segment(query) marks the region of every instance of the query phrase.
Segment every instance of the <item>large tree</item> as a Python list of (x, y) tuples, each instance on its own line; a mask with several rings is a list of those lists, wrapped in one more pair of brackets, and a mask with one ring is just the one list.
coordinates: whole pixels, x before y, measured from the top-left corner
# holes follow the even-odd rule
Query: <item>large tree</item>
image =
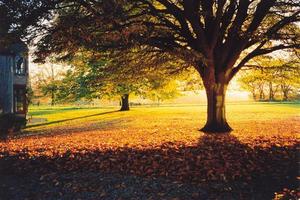
[(90, 1), (80, 0), (72, 1), (61, 1), (60, 5), (65, 8), (56, 13), (52, 26), (39, 44), (39, 56), (45, 56), (51, 53), (73, 52), (82, 46), (99, 51), (132, 49), (133, 47), (140, 51), (148, 52), (147, 57), (152, 56), (152, 60), (172, 57), (184, 61), (183, 67), (192, 66), (198, 71), (201, 77), (206, 91), (208, 104), (207, 111), (207, 122), (201, 130), (205, 132), (226, 132), (232, 130), (227, 122), (225, 114), (225, 98), (227, 87), (230, 81), (246, 63), (253, 58), (279, 50), (285, 50), (299, 47), (299, 27), (297, 23), (300, 19), (300, 0), (109, 0), (94, 0)]

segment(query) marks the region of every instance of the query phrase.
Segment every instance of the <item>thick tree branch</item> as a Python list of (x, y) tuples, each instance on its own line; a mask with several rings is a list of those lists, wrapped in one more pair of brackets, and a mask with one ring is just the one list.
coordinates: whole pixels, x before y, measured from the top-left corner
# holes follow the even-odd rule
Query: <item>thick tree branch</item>
[(275, 4), (276, 0), (261, 0), (259, 4), (257, 5), (256, 12), (255, 11), (253, 19), (246, 32), (250, 35), (257, 30), (257, 29), (261, 24), (261, 23), (266, 16), (267, 16), (268, 12), (273, 5)]

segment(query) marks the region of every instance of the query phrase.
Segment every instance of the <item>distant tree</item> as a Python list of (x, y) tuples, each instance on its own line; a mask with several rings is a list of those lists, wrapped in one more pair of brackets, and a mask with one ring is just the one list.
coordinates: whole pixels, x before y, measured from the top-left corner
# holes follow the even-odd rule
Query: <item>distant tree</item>
[[(254, 100), (266, 100), (272, 101), (276, 99), (276, 95), (279, 90), (282, 94), (281, 100), (285, 101), (289, 99), (289, 94), (293, 92), (297, 94), (297, 88), (299, 88), (300, 83), (299, 79), (300, 71), (300, 63), (294, 58), (284, 59), (278, 59), (267, 57), (269, 58), (261, 58), (251, 65), (247, 66), (251, 68), (244, 71), (239, 79), (239, 84), (240, 82), (242, 88), (247, 90), (251, 92)], [(269, 93), (268, 97), (267, 99), (265, 95), (265, 91)], [(256, 97), (259, 95), (259, 98)]]
[(26, 98), (28, 102), (26, 103), (31, 104), (34, 98), (34, 92), (31, 86), (29, 86), (25, 89), (27, 90), (26, 93), (27, 97)]
[(285, 101), (290, 100), (290, 95), (293, 93), (296, 98), (299, 94), (300, 82), (299, 76), (300, 78), (300, 67), (298, 64), (298, 67), (294, 66), (296, 68), (290, 69), (292, 70), (279, 69), (279, 74), (277, 83), (282, 93), (282, 100)]
[(107, 97), (110, 98), (119, 97), (120, 103), (120, 107), (121, 105), (120, 111), (126, 111), (130, 110), (130, 103), (129, 98), (131, 94), (139, 95), (142, 91), (142, 87), (145, 86), (143, 83), (137, 84), (139, 83), (134, 83), (126, 82), (128, 83), (122, 82), (124, 83), (110, 82), (106, 81), (106, 83), (104, 83), (104, 86), (102, 91), (102, 95)]
[[(132, 54), (127, 54), (126, 59), (117, 59), (102, 53), (98, 53), (82, 49), (79, 51), (71, 57), (63, 59), (63, 60), (73, 67), (72, 68), (61, 81), (60, 85), (58, 88), (58, 98), (62, 100), (77, 100), (81, 98), (115, 98), (116, 96), (120, 97), (121, 111), (129, 110), (129, 97), (133, 94), (138, 96), (153, 97), (155, 92), (157, 98), (164, 99), (175, 97), (175, 93), (178, 93), (177, 89), (161, 91), (164, 89), (168, 89), (169, 83), (174, 76), (166, 79), (163, 74), (154, 73), (150, 70), (144, 70), (137, 71), (139, 76), (135, 76), (125, 68), (121, 67), (132, 64), (132, 59), (128, 59)], [(129, 74), (125, 76), (124, 74)]]
[(86, 75), (84, 72), (77, 71), (70, 69), (62, 76), (61, 80), (58, 81), (57, 86), (57, 92), (56, 97), (58, 102), (63, 102), (72, 103), (80, 100), (83, 99), (90, 101), (97, 96), (94, 91), (94, 88), (89, 86)]
[(243, 89), (251, 92), (253, 100), (264, 100), (265, 96), (264, 92), (265, 82), (265, 77), (261, 70), (255, 69), (257, 70), (253, 70), (249, 73), (241, 73), (241, 77), (238, 80), (242, 88)]
[(44, 95), (49, 96), (50, 96), (51, 100), (51, 106), (54, 106), (55, 105), (57, 100), (56, 95), (56, 94), (58, 90), (58, 86), (59, 82), (54, 80), (50, 80), (48, 83), (40, 86), (42, 91)]
[[(110, 58), (102, 56), (102, 54), (82, 49), (81, 51), (76, 53), (70, 58), (68, 58), (68, 63), (73, 66), (72, 70), (72, 74), (68, 81), (65, 77), (62, 81), (66, 81), (67, 85), (74, 85), (74, 89), (68, 90), (69, 96), (73, 95), (76, 99), (85, 98), (106, 97), (111, 98), (116, 96), (120, 96), (121, 111), (129, 110), (129, 95), (132, 93), (139, 93), (139, 88), (141, 84), (137, 84), (136, 79), (126, 79), (122, 78), (122, 73), (117, 73), (117, 69), (113, 75), (108, 74), (110, 72), (104, 69), (113, 68), (114, 65), (108, 63), (112, 62)], [(69, 83), (73, 81), (73, 84)]]
[(45, 96), (50, 98), (50, 103), (52, 106), (55, 105), (58, 100), (57, 96), (61, 78), (62, 78), (63, 71), (64, 70), (59, 67), (58, 67), (51, 63), (47, 63), (41, 69), (41, 66), (38, 67), (38, 71), (31, 80), (31, 84), (36, 86), (33, 89), (36, 94), (41, 93), (42, 96)]

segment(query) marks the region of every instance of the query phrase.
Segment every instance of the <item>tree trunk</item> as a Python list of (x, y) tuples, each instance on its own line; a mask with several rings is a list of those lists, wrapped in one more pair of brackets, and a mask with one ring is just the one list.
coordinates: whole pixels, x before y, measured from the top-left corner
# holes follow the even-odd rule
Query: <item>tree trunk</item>
[(121, 96), (121, 107), (120, 111), (126, 111), (130, 110), (129, 107), (129, 94), (125, 94)]
[(265, 99), (264, 90), (263, 85), (261, 86), (259, 86), (259, 100), (261, 101)]
[(288, 100), (288, 96), (289, 90), (287, 87), (283, 86), (280, 87), (282, 87), (283, 97), (283, 101), (287, 101)]
[(54, 106), (55, 102), (54, 101), (55, 97), (54, 90), (51, 90), (51, 106)]
[(283, 94), (283, 101), (288, 101), (288, 91), (284, 91)]
[(273, 101), (274, 99), (274, 94), (272, 82), (269, 82), (269, 101)]
[(228, 125), (226, 118), (225, 107), (225, 97), (227, 88), (227, 84), (223, 83), (213, 83), (215, 84), (207, 83), (205, 88), (207, 96), (207, 121), (205, 125), (201, 130), (202, 131), (208, 133), (220, 133), (229, 132), (233, 129)]
[(253, 99), (255, 102), (257, 99), (255, 91), (255, 89), (252, 89), (252, 93), (251, 91)]

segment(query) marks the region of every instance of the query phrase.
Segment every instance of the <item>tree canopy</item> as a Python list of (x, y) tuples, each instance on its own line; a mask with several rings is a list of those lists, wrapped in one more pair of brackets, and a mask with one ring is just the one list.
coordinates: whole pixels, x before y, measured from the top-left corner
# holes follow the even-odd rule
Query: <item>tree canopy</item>
[[(190, 78), (188, 84), (183, 81), (187, 76), (195, 74), (195, 71), (188, 71), (183, 74), (166, 75), (162, 69), (159, 73), (149, 69), (142, 68), (141, 70), (135, 69), (138, 76), (134, 75), (131, 68), (124, 66), (124, 64), (131, 65), (131, 62), (124, 62), (124, 59), (114, 59), (99, 53), (82, 49), (67, 60), (63, 60), (71, 67), (57, 80), (53, 76), (43, 78), (43, 81), (39, 81), (41, 88), (45, 95), (51, 95), (56, 102), (75, 102), (83, 99), (87, 100), (91, 100), (95, 98), (106, 99), (114, 99), (119, 98), (121, 103), (121, 110), (129, 110), (129, 96), (134, 95), (160, 102), (164, 100), (174, 98), (180, 95), (179, 82), (174, 79), (180, 79), (180, 84), (189, 88), (196, 87), (192, 80), (194, 78)], [(129, 74), (125, 76), (124, 74)]]

